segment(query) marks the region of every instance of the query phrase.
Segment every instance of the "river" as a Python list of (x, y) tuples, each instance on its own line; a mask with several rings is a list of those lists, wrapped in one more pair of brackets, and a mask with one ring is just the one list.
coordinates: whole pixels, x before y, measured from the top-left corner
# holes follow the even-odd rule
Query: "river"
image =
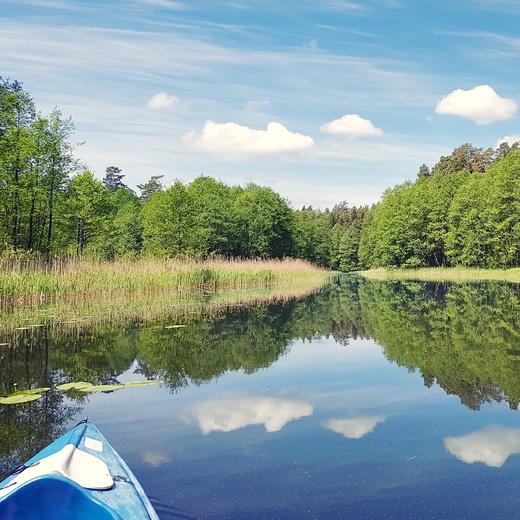
[[(129, 464), (150, 497), (161, 519), (324, 519), (335, 518), (374, 519), (511, 519), (519, 509), (520, 459), (520, 286), (499, 282), (469, 283), (371, 282), (347, 274), (306, 295), (215, 305), (211, 295), (201, 293), (193, 302), (164, 297), (153, 313), (125, 303), (125, 313), (111, 307), (87, 316), (71, 307), (67, 316), (52, 308), (22, 314), (4, 313), (0, 337), (0, 396), (29, 388), (48, 388), (38, 400), (18, 405), (0, 405), (0, 472), (6, 473), (87, 415)], [(80, 381), (125, 387), (99, 392), (58, 389), (61, 384)]]

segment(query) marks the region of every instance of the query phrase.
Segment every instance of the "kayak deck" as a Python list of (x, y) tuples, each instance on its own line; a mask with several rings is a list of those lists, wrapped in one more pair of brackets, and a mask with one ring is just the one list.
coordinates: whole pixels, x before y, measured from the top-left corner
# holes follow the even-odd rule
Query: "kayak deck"
[[(0, 483), (0, 518), (14, 518), (18, 519), (47, 518), (42, 516), (42, 509), (50, 510), (50, 518), (66, 518), (71, 519), (96, 518), (149, 519), (154, 520), (158, 517), (143, 489), (128, 466), (95, 426), (87, 422), (82, 422), (52, 443), (32, 458), (18, 471)], [(95, 515), (91, 510), (88, 517), (83, 514), (90, 508), (95, 508)], [(47, 487), (48, 495), (44, 500), (41, 495)], [(20, 516), (22, 504), (26, 516)], [(14, 517), (9, 511), (19, 511)], [(40, 516), (30, 516), (32, 510)]]

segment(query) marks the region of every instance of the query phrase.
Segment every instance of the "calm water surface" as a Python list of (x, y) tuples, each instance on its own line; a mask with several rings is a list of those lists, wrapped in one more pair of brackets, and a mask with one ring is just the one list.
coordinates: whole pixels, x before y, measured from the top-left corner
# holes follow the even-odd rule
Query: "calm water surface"
[[(4, 472), (86, 416), (97, 425), (134, 471), (162, 518), (250, 518), (254, 519), (349, 518), (361, 519), (514, 518), (520, 506), (520, 418), (518, 410), (520, 395), (520, 288), (506, 284), (376, 284), (344, 276), (314, 295), (282, 303), (230, 308), (209, 317), (196, 312), (184, 314), (182, 326), (157, 316), (147, 322), (66, 328), (54, 326), (5, 331), (0, 364), (2, 396), (13, 390), (13, 385), (52, 386), (40, 401), (16, 406), (0, 406), (0, 461)], [(54, 386), (72, 380), (111, 383), (146, 379), (161, 380), (161, 385), (87, 394), (59, 392)]]

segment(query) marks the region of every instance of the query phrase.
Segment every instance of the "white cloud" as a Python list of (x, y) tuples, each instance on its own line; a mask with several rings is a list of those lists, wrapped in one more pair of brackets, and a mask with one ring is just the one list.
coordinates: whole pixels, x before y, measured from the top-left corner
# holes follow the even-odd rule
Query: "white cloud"
[(374, 136), (379, 136), (383, 134), (383, 131), (379, 128), (375, 127), (371, 121), (363, 118), (356, 114), (347, 114), (340, 118), (325, 124), (320, 127), (320, 131), (332, 134), (342, 134), (353, 137)]
[(458, 89), (452, 92), (438, 102), (435, 110), (437, 114), (444, 115), (455, 115), (467, 118), (478, 124), (484, 125), (499, 121), (511, 119), (514, 115), (517, 109), (517, 103), (511, 99), (502, 98), (488, 85), (482, 85), (469, 90)]
[(260, 111), (266, 109), (270, 107), (270, 102), (266, 100), (260, 99), (256, 99), (258, 100), (251, 100), (246, 102), (245, 107), (247, 110), (254, 111)]
[(510, 134), (512, 135), (505, 136), (501, 139), (498, 140), (495, 145), (495, 148), (497, 148), (503, 143), (507, 143), (510, 145), (514, 144), (516, 142), (520, 141), (520, 134)]
[(154, 110), (158, 110), (171, 107), (175, 105), (179, 104), (179, 100), (177, 97), (170, 95), (165, 92), (161, 92), (153, 96), (148, 102), (148, 108)]
[(331, 419), (324, 424), (325, 428), (340, 434), (349, 439), (358, 439), (373, 431), (378, 424), (382, 423), (386, 420), (386, 416), (365, 416), (346, 419)]
[(280, 431), (289, 421), (312, 415), (313, 407), (309, 403), (299, 400), (278, 398), (266, 396), (251, 395), (247, 396), (229, 397), (222, 399), (209, 400), (197, 406), (194, 412), (202, 434), (218, 431), (227, 432), (239, 429), (249, 425), (255, 425), (264, 424), (266, 432), (273, 432)]
[(481, 462), (491, 467), (501, 467), (510, 455), (516, 454), (520, 454), (520, 429), (491, 426), (464, 436), (456, 437), (448, 437), (444, 440), (444, 444), (447, 450), (453, 455), (465, 463)]
[(310, 149), (314, 144), (312, 137), (297, 133), (290, 132), (285, 126), (277, 122), (268, 123), (266, 130), (257, 130), (231, 122), (220, 124), (208, 119), (199, 135), (192, 131), (185, 136), (185, 141), (192, 143), (196, 146), (216, 156), (227, 158), (238, 158), (257, 157), (300, 152)]

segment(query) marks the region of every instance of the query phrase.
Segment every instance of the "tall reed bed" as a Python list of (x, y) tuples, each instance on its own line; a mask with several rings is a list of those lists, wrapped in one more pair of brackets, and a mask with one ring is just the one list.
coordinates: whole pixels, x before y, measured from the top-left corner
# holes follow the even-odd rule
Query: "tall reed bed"
[(123, 260), (111, 262), (87, 260), (79, 261), (72, 259), (58, 260), (50, 264), (36, 262), (32, 263), (22, 259), (17, 262), (11, 258), (0, 262), (0, 300), (4, 303), (25, 303), (66, 298), (84, 298), (97, 295), (106, 295), (130, 292), (147, 292), (159, 290), (169, 290), (186, 291), (202, 289), (238, 288), (267, 285), (281, 282), (288, 283), (311, 278), (326, 280), (328, 273), (303, 261), (287, 259), (281, 260), (249, 260), (245, 261), (216, 259), (207, 261), (158, 259)]

